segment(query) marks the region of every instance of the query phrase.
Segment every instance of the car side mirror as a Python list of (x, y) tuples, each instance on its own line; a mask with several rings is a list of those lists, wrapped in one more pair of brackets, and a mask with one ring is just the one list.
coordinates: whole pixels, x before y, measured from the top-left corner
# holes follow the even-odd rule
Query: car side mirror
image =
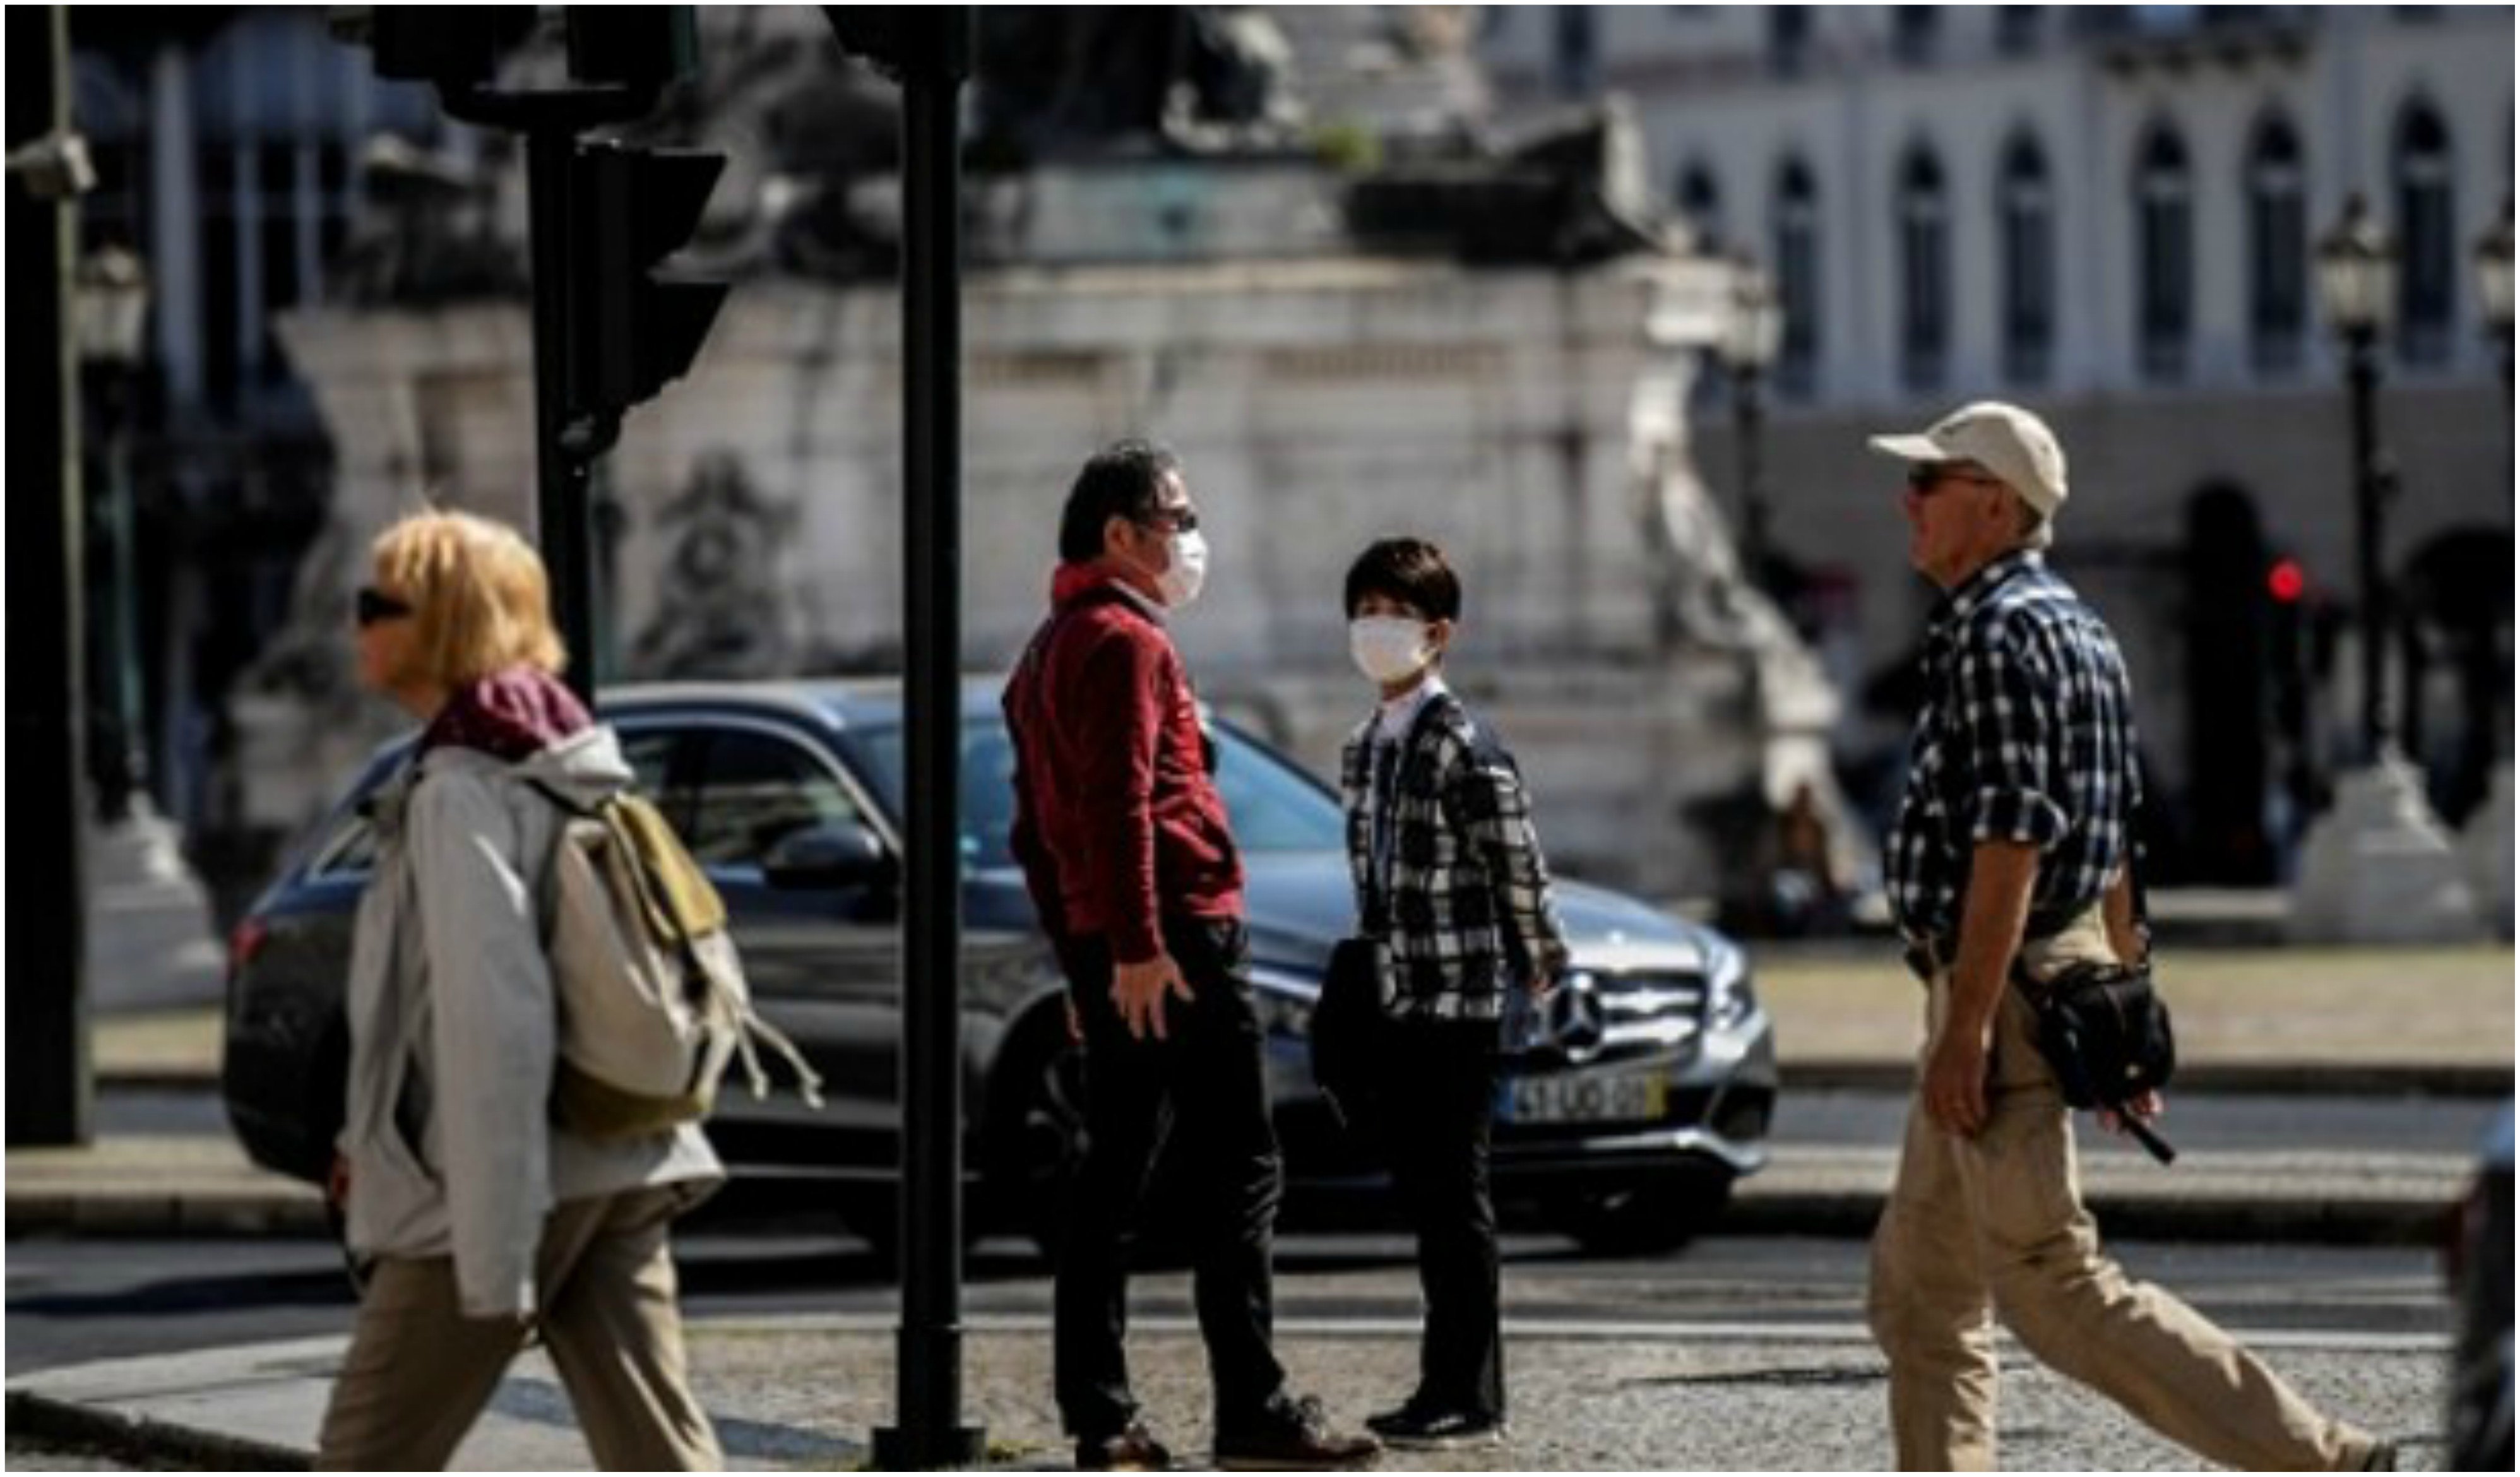
[(832, 821), (791, 833), (776, 843), (762, 861), (763, 879), (772, 887), (784, 889), (834, 889), (890, 884), (896, 873), (895, 864), (879, 838), (867, 827), (854, 821)]

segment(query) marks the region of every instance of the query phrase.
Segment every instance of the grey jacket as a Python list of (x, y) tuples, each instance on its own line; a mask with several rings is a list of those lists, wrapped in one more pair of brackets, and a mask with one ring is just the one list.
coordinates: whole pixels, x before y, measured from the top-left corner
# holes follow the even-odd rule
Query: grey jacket
[(546, 1213), (563, 1201), (676, 1182), (693, 1182), (696, 1194), (724, 1174), (697, 1124), (647, 1140), (595, 1143), (551, 1124), (548, 1107), (557, 1043), (555, 997), (544, 946), (545, 885), (561, 813), (528, 780), (591, 803), (631, 782), (611, 730), (596, 726), (513, 765), (472, 748), (434, 747), (378, 791), (368, 804), (379, 856), (357, 917), (347, 998), (351, 1052), (345, 1123), (338, 1146), (349, 1162), (348, 1242), (361, 1255), (453, 1256), (461, 1308), (471, 1318), (520, 1317), (535, 1312), (534, 1260)]

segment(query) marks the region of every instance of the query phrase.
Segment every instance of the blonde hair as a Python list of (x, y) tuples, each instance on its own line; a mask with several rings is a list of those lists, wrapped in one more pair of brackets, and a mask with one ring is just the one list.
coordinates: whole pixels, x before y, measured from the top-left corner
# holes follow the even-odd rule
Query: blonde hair
[(538, 554), (516, 528), (472, 514), (433, 511), (408, 516), (382, 531), (371, 546), (375, 579), (382, 589), (412, 604), (419, 676), (452, 689), (521, 663), (555, 675), (564, 668), (568, 656), (551, 616), (547, 574)]

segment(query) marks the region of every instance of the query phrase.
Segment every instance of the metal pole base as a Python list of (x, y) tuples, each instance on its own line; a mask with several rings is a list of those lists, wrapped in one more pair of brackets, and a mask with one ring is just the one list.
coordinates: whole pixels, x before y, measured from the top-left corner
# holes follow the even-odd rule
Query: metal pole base
[(984, 1428), (959, 1425), (949, 1433), (912, 1432), (892, 1427), (878, 1428), (874, 1432), (871, 1456), (873, 1470), (885, 1471), (959, 1470), (980, 1468), (986, 1464), (986, 1438)]
[(2464, 943), (2487, 936), (2459, 857), (2425, 800), (2421, 774), (2392, 748), (2369, 769), (2347, 774), (2340, 781), (2334, 805), (2313, 828), (2304, 842), (2300, 874), (2292, 896), (2289, 937), (2304, 942), (2414, 944)]

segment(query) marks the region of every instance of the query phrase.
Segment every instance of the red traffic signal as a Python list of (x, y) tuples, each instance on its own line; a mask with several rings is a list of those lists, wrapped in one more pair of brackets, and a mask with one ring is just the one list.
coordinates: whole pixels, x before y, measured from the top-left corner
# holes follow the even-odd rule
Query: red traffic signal
[(2286, 558), (2277, 560), (2271, 566), (2267, 578), (2267, 590), (2271, 598), (2279, 604), (2295, 604), (2303, 600), (2307, 592), (2306, 574), (2298, 560)]

